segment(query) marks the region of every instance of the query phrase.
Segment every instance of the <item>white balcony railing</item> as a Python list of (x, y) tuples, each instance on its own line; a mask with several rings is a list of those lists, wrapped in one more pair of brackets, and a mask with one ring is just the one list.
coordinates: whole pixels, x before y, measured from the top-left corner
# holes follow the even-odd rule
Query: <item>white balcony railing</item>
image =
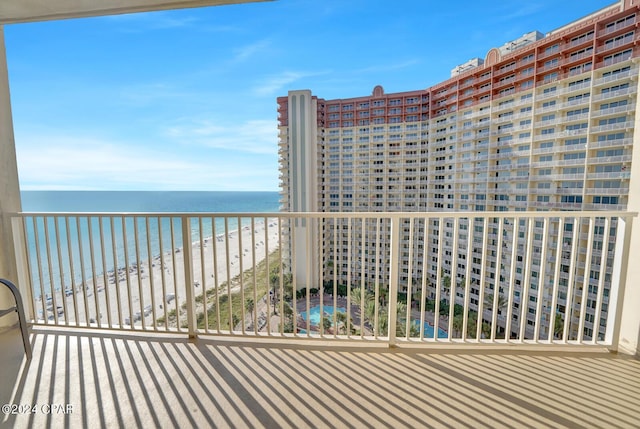
[[(32, 324), (150, 332), (181, 332), (191, 335), (224, 335), (322, 339), (374, 340), (387, 342), (557, 344), (610, 345), (617, 334), (617, 303), (625, 285), (616, 273), (627, 256), (630, 221), (636, 213), (598, 212), (323, 213), (164, 214), (64, 213), (20, 213), (11, 218), (20, 268), (20, 280)], [(450, 278), (449, 267), (458, 267), (458, 275)], [(557, 231), (564, 231), (563, 240), (557, 240)]]

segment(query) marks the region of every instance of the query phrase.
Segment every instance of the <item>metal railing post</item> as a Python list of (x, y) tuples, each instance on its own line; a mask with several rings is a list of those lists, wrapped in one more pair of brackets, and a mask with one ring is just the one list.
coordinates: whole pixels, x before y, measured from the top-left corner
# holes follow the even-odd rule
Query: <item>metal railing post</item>
[(197, 326), (193, 280), (194, 276), (193, 269), (193, 264), (191, 238), (191, 219), (187, 215), (181, 217), (182, 231), (183, 259), (186, 300), (186, 309), (188, 333), (190, 338), (195, 338), (197, 335)]
[(388, 306), (388, 344), (391, 348), (396, 345), (397, 302), (398, 286), (398, 278), (400, 259), (400, 218), (395, 216), (390, 218), (390, 242), (389, 283)]
[[(614, 260), (612, 272), (611, 286), (609, 301), (607, 327), (605, 335), (605, 342), (610, 345), (610, 351), (618, 351), (620, 333), (626, 282), (629, 263), (629, 257), (633, 218), (631, 217), (618, 217), (615, 246)], [(609, 250), (602, 248), (603, 253)], [(599, 324), (598, 320), (593, 322)]]

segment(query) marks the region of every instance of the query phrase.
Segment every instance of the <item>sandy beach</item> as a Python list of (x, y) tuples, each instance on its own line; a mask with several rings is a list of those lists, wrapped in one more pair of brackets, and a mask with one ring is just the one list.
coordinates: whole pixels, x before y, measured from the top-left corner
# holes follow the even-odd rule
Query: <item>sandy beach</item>
[[(114, 271), (98, 274), (86, 279), (86, 288), (77, 283), (75, 294), (70, 287), (65, 291), (59, 291), (43, 305), (51, 309), (48, 313), (51, 321), (56, 320), (52, 308), (57, 308), (59, 323), (64, 324), (66, 319), (72, 325), (86, 326), (88, 319), (90, 325), (104, 327), (116, 327), (153, 328), (158, 318), (167, 317), (172, 309), (179, 314), (185, 312), (180, 308), (186, 299), (184, 259), (185, 248), (178, 248), (173, 251), (165, 249), (162, 255), (155, 255), (151, 260), (145, 259)], [(205, 290), (215, 288), (262, 261), (266, 255), (279, 247), (277, 218), (269, 218), (266, 223), (262, 220), (256, 220), (253, 229), (249, 226), (191, 243), (193, 267), (193, 290), (196, 296), (202, 296)], [(43, 303), (36, 299), (36, 313), (41, 320)], [(205, 311), (201, 300), (196, 303), (196, 312)], [(219, 294), (224, 294), (228, 291), (223, 287)], [(159, 329), (165, 329), (159, 324)]]

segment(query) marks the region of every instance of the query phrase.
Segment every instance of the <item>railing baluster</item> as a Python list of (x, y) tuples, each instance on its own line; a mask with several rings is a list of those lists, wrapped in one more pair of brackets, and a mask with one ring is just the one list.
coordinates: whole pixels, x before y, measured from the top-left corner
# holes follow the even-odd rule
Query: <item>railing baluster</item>
[[(257, 287), (257, 279), (258, 271), (257, 273), (256, 254), (256, 247), (255, 236), (256, 232), (255, 225), (255, 218), (253, 215), (251, 218), (251, 226), (250, 228), (251, 232), (252, 254), (253, 287), (253, 310), (252, 308), (253, 331), (256, 336), (258, 333), (257, 324), (258, 326), (258, 314), (257, 310), (258, 306)], [(264, 225), (266, 229), (266, 222)], [(265, 254), (266, 257), (269, 256)]]
[[(423, 273), (421, 281), (420, 302), (420, 322), (419, 328), (420, 334), (420, 340), (424, 341), (424, 330), (425, 314), (426, 310), (425, 306), (425, 302), (427, 298), (426, 294), (427, 270), (428, 264), (427, 257), (428, 253), (426, 249), (428, 241), (428, 219), (423, 217), (423, 237), (422, 241), (423, 245), (423, 254), (422, 261)], [(437, 341), (437, 317), (434, 315), (434, 337)]]
[[(266, 309), (266, 327), (267, 335), (271, 337), (271, 325), (270, 321), (271, 317), (271, 301), (273, 296), (271, 293), (271, 276), (269, 241), (269, 224), (268, 219), (265, 215), (264, 220), (264, 241), (265, 263), (265, 269), (266, 295), (265, 299)], [(320, 288), (322, 284), (322, 268), (320, 271)]]
[(231, 274), (231, 268), (230, 253), (229, 246), (231, 238), (229, 231), (228, 217), (224, 217), (225, 246), (226, 274), (228, 312), (229, 310), (229, 332), (233, 333), (234, 330), (232, 313)]
[[(361, 248), (361, 254), (364, 255), (360, 257), (361, 268), (360, 299), (360, 338), (363, 339), (365, 330), (364, 329), (365, 300), (366, 283), (365, 282), (365, 268), (366, 264), (364, 259), (368, 253)], [(363, 244), (360, 246), (368, 246), (368, 242), (366, 239), (367, 236), (365, 227), (367, 226), (368, 222), (367, 223), (364, 217), (361, 221), (361, 237), (360, 242)]]
[[(459, 242), (459, 228), (460, 218), (452, 218), (454, 231), (453, 236), (453, 248), (454, 250), (452, 268), (452, 272), (450, 276), (449, 303), (448, 325), (447, 329), (448, 331), (447, 337), (449, 341), (453, 338), (453, 322), (455, 315), (455, 309), (457, 293), (457, 262)], [(439, 280), (438, 283), (436, 301), (436, 310), (434, 316), (434, 338), (437, 338), (439, 325), (440, 286)], [(444, 239), (444, 218), (441, 218), (439, 232), (439, 243), (442, 243)], [(438, 261), (441, 261), (442, 249), (439, 245), (438, 252)]]
[(562, 342), (566, 344), (569, 339), (569, 331), (573, 316), (573, 309), (572, 311), (573, 299), (572, 301), (574, 286), (574, 272), (577, 265), (573, 263), (577, 258), (576, 252), (580, 234), (581, 221), (579, 217), (573, 217), (571, 236), (571, 252), (569, 255), (569, 277), (566, 300), (564, 325), (563, 330), (563, 337)]
[[(87, 287), (87, 283), (84, 256), (82, 240), (82, 235), (81, 228), (82, 224), (81, 217), (78, 217), (76, 225), (77, 227), (77, 234), (79, 254), (80, 259), (81, 277), (82, 282), (81, 283), (83, 300), (85, 312), (84, 316), (85, 320), (85, 325), (89, 327), (89, 311), (88, 304)], [(84, 217), (87, 219), (87, 225), (88, 223), (88, 217)], [(46, 227), (45, 232), (46, 234)]]
[[(218, 271), (218, 252), (217, 247), (218, 237), (216, 225), (216, 218), (211, 216), (212, 230), (212, 236), (215, 241), (213, 244), (212, 252), (213, 264), (213, 276), (214, 294), (215, 308), (216, 328), (218, 335), (221, 331), (220, 306), (219, 291), (220, 281)], [(206, 332), (208, 332), (208, 325), (206, 328)], [(226, 242), (226, 234), (224, 238)]]
[[(106, 247), (104, 231), (104, 217), (98, 217), (99, 224), (99, 228), (101, 248), (101, 256), (103, 276), (103, 282), (105, 294), (105, 302), (107, 314), (107, 325), (109, 328), (113, 328), (111, 311), (110, 294), (110, 285), (108, 279), (108, 273), (106, 259)], [(114, 268), (115, 271), (115, 265)]]
[[(306, 332), (308, 338), (311, 334), (310, 305), (310, 301), (311, 265), (311, 260), (312, 252), (307, 250), (306, 255), (305, 266), (306, 270), (305, 275), (305, 295), (306, 321)], [(313, 218), (307, 218), (307, 227), (305, 228), (306, 236), (306, 243), (308, 249), (312, 244), (312, 233)]]
[(548, 245), (547, 240), (549, 218), (543, 218), (543, 227), (539, 269), (538, 279), (537, 283), (536, 308), (534, 331), (534, 342), (538, 343), (540, 339), (540, 328), (542, 324), (543, 316), (542, 312), (543, 308), (544, 292), (546, 287), (545, 283), (546, 271), (546, 253)]
[[(90, 260), (92, 283), (92, 287), (94, 298), (96, 323), (100, 328), (100, 322), (99, 322), (101, 314), (100, 315), (99, 299), (97, 287), (97, 277), (96, 272), (95, 257), (92, 222), (93, 217), (87, 217), (88, 234), (89, 240)], [(92, 318), (90, 318), (89, 321), (90, 323)]]
[[(347, 305), (346, 308), (346, 330), (345, 334), (350, 338), (350, 331), (351, 327), (350, 324), (351, 314), (350, 310), (351, 296), (351, 275), (353, 263), (352, 252), (352, 218), (346, 219), (347, 223), (347, 266), (349, 267), (347, 271), (346, 298)], [(334, 308), (334, 312), (336, 312), (338, 308)]]
[(399, 255), (400, 253), (400, 217), (393, 216), (389, 218), (391, 223), (390, 232), (390, 240), (389, 275), (388, 318), (388, 343), (391, 348), (396, 344), (397, 297), (398, 293), (398, 273), (400, 261)]
[[(153, 262), (154, 256), (152, 253), (151, 240), (150, 217), (145, 215), (145, 223), (147, 242), (147, 259), (148, 263), (147, 270), (149, 274), (150, 297), (151, 303), (151, 307), (152, 325), (154, 330), (158, 330), (157, 322), (154, 277), (154, 264)], [(144, 320), (146, 317), (146, 307), (142, 316)], [(160, 220), (155, 216), (156, 221)]]
[[(339, 229), (338, 226), (339, 225), (338, 218), (334, 217), (333, 219), (334, 223), (334, 235), (333, 240), (334, 244), (333, 246), (334, 256), (333, 260), (334, 262), (333, 289), (333, 306), (334, 310), (332, 314), (333, 338), (337, 338), (338, 333), (337, 320), (337, 273), (340, 268), (340, 256), (341, 254), (339, 244), (339, 240), (340, 236), (338, 234)], [(324, 310), (320, 309), (321, 313)]]
[[(144, 314), (144, 295), (142, 278), (141, 271), (140, 249), (139, 236), (139, 230), (138, 232), (140, 218), (136, 217), (133, 217), (134, 239), (136, 274), (137, 278), (138, 290), (138, 295), (140, 312), (139, 313), (141, 321), (141, 326), (143, 330), (146, 329), (146, 326)], [(185, 266), (187, 261), (186, 256), (185, 257)]]
[[(245, 321), (246, 317), (245, 310), (246, 304), (245, 300), (244, 281), (243, 271), (244, 271), (243, 265), (244, 253), (242, 242), (242, 233), (241, 218), (237, 217), (238, 250), (239, 262), (239, 278), (240, 300), (240, 316), (241, 320), (240, 322), (242, 335), (245, 335)], [(231, 302), (231, 296), (229, 296), (229, 302)]]
[[(325, 246), (320, 247), (317, 255), (318, 279), (318, 291), (319, 295), (318, 310), (319, 314), (318, 327), (319, 337), (324, 338), (327, 333), (325, 330), (325, 318), (323, 313), (325, 288), (325, 271), (329, 266), (329, 255), (325, 254)], [(327, 223), (326, 218), (320, 216), (317, 219), (317, 237), (323, 237), (324, 233), (327, 229)], [(279, 246), (283, 246), (281, 242)], [(310, 318), (309, 313), (307, 318)]]
[(159, 216), (158, 219), (158, 234), (159, 244), (160, 266), (161, 273), (162, 295), (162, 307), (164, 319), (164, 330), (169, 331), (169, 323), (167, 307), (168, 302), (167, 298), (166, 279), (165, 271), (166, 269), (165, 263), (164, 244), (164, 238), (162, 232), (162, 222), (167, 219), (171, 222), (171, 218), (164, 218)]
[(588, 291), (589, 287), (590, 272), (592, 267), (592, 262), (593, 238), (594, 234), (595, 220), (593, 217), (588, 217), (588, 229), (587, 252), (585, 262), (585, 267), (583, 270), (583, 276), (581, 300), (581, 305), (577, 340), (580, 345), (583, 342), (587, 303), (589, 299), (589, 295)]
[(495, 241), (495, 246), (497, 247), (494, 282), (493, 296), (493, 300), (491, 312), (492, 318), (490, 324), (491, 331), (490, 335), (490, 339), (492, 343), (496, 341), (497, 323), (497, 317), (500, 310), (499, 305), (499, 299), (501, 295), (500, 288), (500, 284), (502, 256), (502, 245), (504, 221), (504, 217), (500, 217), (498, 221), (497, 238)]
[[(115, 227), (115, 217), (111, 217), (110, 220), (111, 233), (111, 237), (113, 257), (113, 267), (114, 281), (116, 289), (116, 294), (117, 316), (120, 328), (124, 327), (123, 326), (122, 309), (120, 285), (120, 269), (117, 256), (116, 238)], [(73, 274), (73, 267), (72, 269), (72, 276)]]
[(533, 227), (535, 222), (530, 217), (525, 220), (526, 231), (524, 240), (526, 251), (525, 266), (522, 274), (523, 280), (521, 287), (520, 303), (519, 332), (519, 341), (522, 342), (526, 339), (526, 330), (528, 322), (527, 316), (532, 266), (533, 244)]
[(550, 316), (548, 340), (550, 342), (555, 341), (556, 318), (559, 313), (557, 311), (557, 306), (559, 289), (560, 271), (560, 265), (561, 265), (564, 240), (563, 234), (564, 232), (564, 218), (558, 218), (558, 228), (556, 250), (556, 254), (554, 275), (554, 279), (552, 289), (552, 298), (550, 312)]
[(480, 343), (484, 319), (483, 315), (484, 307), (483, 308), (485, 294), (487, 257), (486, 252), (487, 247), (488, 225), (488, 218), (486, 215), (483, 219), (481, 259), (480, 287), (478, 297), (478, 308), (477, 312), (478, 314), (476, 324), (476, 335), (475, 340)]
[(505, 333), (505, 342), (509, 343), (511, 339), (512, 333), (513, 311), (515, 296), (515, 285), (516, 267), (518, 243), (518, 233), (519, 227), (518, 218), (514, 217), (512, 218), (512, 233), (511, 242), (512, 248), (510, 264), (509, 285), (509, 294), (508, 299), (506, 324)]
[(191, 240), (191, 219), (187, 214), (181, 218), (182, 226), (183, 262), (184, 270), (185, 293), (186, 303), (186, 311), (189, 338), (195, 338), (197, 331), (195, 308), (195, 302), (193, 278), (193, 256)]
[(45, 246), (47, 258), (47, 263), (49, 279), (49, 286), (50, 292), (52, 299), (52, 308), (54, 324), (57, 325), (59, 324), (58, 314), (58, 310), (55, 285), (53, 277), (52, 263), (51, 252), (50, 237), (48, 225), (49, 216), (43, 217), (44, 224)]
[(63, 263), (62, 260), (61, 253), (60, 235), (58, 221), (58, 217), (54, 215), (54, 228), (55, 234), (58, 265), (60, 281), (61, 300), (62, 300), (64, 315), (64, 322), (65, 326), (69, 326), (69, 314), (67, 306), (66, 292), (65, 283)]
[(466, 341), (467, 336), (468, 318), (470, 303), (471, 266), (474, 230), (473, 225), (473, 218), (467, 216), (467, 249), (466, 262), (465, 285), (464, 284), (465, 289), (463, 301), (463, 324), (461, 336), (462, 341)]
[[(200, 275), (202, 291), (202, 305), (204, 328), (204, 332), (208, 332), (208, 310), (206, 290), (207, 290), (206, 283), (206, 275), (205, 258), (204, 249), (205, 245), (203, 233), (203, 220), (202, 216), (198, 216), (198, 236), (200, 252)], [(194, 311), (195, 311), (197, 307), (194, 307)]]
[[(279, 330), (281, 337), (284, 333), (284, 274), (284, 253), (281, 249), (279, 261), (279, 287), (280, 291), (279, 295), (280, 317), (280, 323)], [(282, 230), (284, 227), (284, 218), (280, 218), (283, 220), (278, 223), (278, 234), (279, 242), (282, 243)], [(291, 222), (287, 219), (287, 223), (291, 228)], [(289, 253), (291, 253), (291, 247), (289, 247)]]
[(292, 290), (291, 298), (292, 302), (293, 334), (294, 337), (297, 337), (297, 286), (297, 265), (296, 230), (298, 223), (299, 225), (299, 220), (292, 221), (292, 227), (290, 228), (291, 256), (291, 265), (292, 281), (291, 292)]
[[(174, 305), (177, 331), (182, 331), (180, 324), (180, 316), (179, 305), (180, 297), (178, 285), (178, 277), (176, 259), (176, 253), (175, 230), (174, 222), (178, 219), (181, 221), (181, 227), (183, 222), (182, 218), (170, 217), (170, 233), (171, 255), (173, 284), (174, 296)], [(184, 241), (183, 246), (184, 248)]]
[(376, 224), (375, 235), (376, 239), (375, 246), (376, 244), (375, 261), (375, 266), (374, 297), (374, 338), (378, 340), (379, 332), (379, 323), (380, 301), (380, 280), (379, 282), (380, 274), (380, 263), (381, 257), (380, 252), (381, 242), (380, 238), (381, 232), (381, 225), (382, 219), (378, 216), (376, 219)]
[[(42, 313), (43, 321), (48, 325), (48, 320), (46, 306), (46, 295), (44, 291), (44, 287), (42, 267), (42, 260), (40, 246), (40, 242), (38, 230), (38, 226), (37, 217), (33, 215), (32, 220), (34, 234), (34, 238), (36, 259), (37, 265), (38, 274), (38, 278), (40, 286), (40, 293), (41, 291), (40, 300), (42, 309)], [(37, 313), (33, 316), (37, 318)], [(77, 324), (77, 317), (76, 322)]]
[(604, 281), (606, 276), (608, 265), (607, 260), (609, 243), (610, 241), (610, 235), (611, 222), (609, 217), (604, 217), (603, 235), (601, 251), (600, 270), (600, 278), (599, 276), (594, 321), (594, 326), (592, 339), (592, 343), (595, 344), (599, 341), (599, 332), (601, 327), (600, 322), (604, 291)]
[(410, 336), (411, 326), (411, 321), (412, 291), (413, 287), (412, 282), (412, 277), (411, 273), (413, 264), (413, 232), (414, 218), (409, 218), (409, 240), (408, 247), (409, 245), (408, 256), (408, 262), (407, 266), (409, 267), (407, 286), (406, 301), (407, 302), (406, 309), (405, 339), (409, 340)]

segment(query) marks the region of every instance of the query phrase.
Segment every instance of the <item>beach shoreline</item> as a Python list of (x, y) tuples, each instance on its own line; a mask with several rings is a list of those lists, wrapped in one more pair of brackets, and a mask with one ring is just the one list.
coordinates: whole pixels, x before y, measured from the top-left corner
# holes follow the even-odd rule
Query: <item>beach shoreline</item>
[[(184, 246), (169, 250), (162, 249), (162, 254), (138, 259), (112, 270), (84, 277), (85, 282), (76, 282), (62, 290), (56, 290), (54, 296), (48, 298), (44, 303), (38, 299), (34, 299), (36, 318), (46, 323), (55, 322), (57, 313), (58, 323), (83, 326), (137, 328), (153, 328), (159, 319), (167, 320), (172, 309), (177, 315), (184, 311), (180, 308), (186, 301), (184, 256), (186, 252)], [(279, 248), (279, 222), (275, 216), (253, 221), (252, 226), (240, 225), (238, 229), (215, 234), (190, 243), (193, 291), (195, 297), (204, 295), (206, 290), (218, 287), (247, 269), (254, 268), (270, 253)], [(205, 310), (204, 299), (196, 304), (196, 312)], [(43, 320), (43, 306), (50, 320)]]

